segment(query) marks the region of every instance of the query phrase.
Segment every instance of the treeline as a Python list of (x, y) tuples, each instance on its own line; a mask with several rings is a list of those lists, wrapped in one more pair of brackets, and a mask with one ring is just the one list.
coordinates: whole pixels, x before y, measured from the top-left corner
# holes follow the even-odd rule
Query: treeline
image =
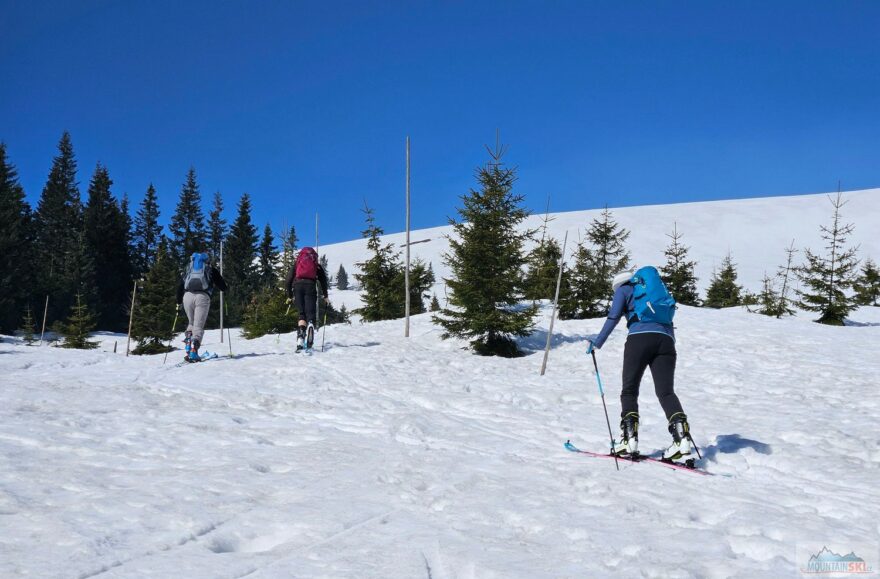
[[(856, 247), (847, 247), (847, 239), (854, 230), (853, 224), (844, 224), (841, 209), (846, 203), (840, 194), (830, 199), (832, 207), (830, 224), (819, 227), (826, 244), (821, 251), (803, 249), (805, 260), (798, 265), (794, 242), (784, 250), (784, 263), (778, 267), (774, 275), (765, 274), (760, 292), (750, 292), (737, 283), (737, 268), (731, 252), (723, 258), (719, 269), (714, 271), (705, 295), (702, 299), (697, 289), (696, 262), (689, 257), (690, 248), (683, 243), (683, 234), (674, 223), (665, 252), (666, 262), (658, 265), (664, 282), (679, 304), (700, 307), (718, 308), (744, 306), (755, 312), (776, 317), (794, 314), (794, 307), (819, 313), (818, 323), (842, 325), (847, 315), (861, 305), (880, 305), (880, 277), (877, 266), (869, 256), (859, 267)], [(610, 306), (611, 280), (616, 272), (646, 264), (633, 264), (625, 245), (630, 233), (618, 225), (607, 207), (587, 228), (585, 237), (573, 251), (573, 265), (563, 271), (559, 305), (561, 319), (582, 319), (606, 315)], [(544, 236), (527, 258), (526, 289), (525, 297), (529, 299), (553, 299), (561, 251), (557, 240)]]
[[(481, 354), (516, 356), (520, 354), (514, 338), (531, 334), (536, 313), (535, 300), (554, 298), (562, 251), (558, 241), (547, 235), (546, 222), (540, 242), (527, 254), (524, 249), (525, 242), (535, 239), (537, 231), (523, 230), (522, 225), (529, 213), (522, 207), (523, 196), (513, 192), (517, 170), (503, 166), (503, 148), (492, 153), (488, 163), (477, 170), (478, 187), (462, 197), (463, 206), (457, 210), (461, 220), (451, 220), (450, 251), (443, 257), (452, 274), (446, 281), (450, 291), (449, 306), (438, 310), (433, 319), (445, 329), (444, 338), (453, 336), (470, 340), (472, 349)], [(819, 314), (819, 323), (842, 325), (847, 315), (860, 305), (878, 305), (880, 290), (877, 267), (869, 257), (858, 270), (857, 248), (847, 247), (847, 238), (853, 231), (853, 225), (843, 223), (841, 209), (845, 203), (840, 194), (831, 199), (833, 209), (830, 224), (820, 226), (825, 245), (821, 251), (804, 250), (805, 262), (796, 265), (794, 243), (786, 250), (786, 261), (774, 276), (766, 276), (760, 294), (748, 293), (737, 282), (736, 264), (729, 253), (713, 275), (704, 299), (698, 295), (695, 265), (676, 223), (673, 227), (665, 251), (666, 262), (659, 267), (664, 282), (679, 304), (718, 308), (745, 305), (762, 314), (778, 317), (794, 313), (793, 305)], [(612, 295), (611, 284), (614, 273), (643, 264), (633, 264), (625, 243), (631, 233), (620, 226), (607, 208), (586, 227), (586, 236), (575, 245), (571, 266), (562, 268), (558, 314), (565, 319), (581, 319), (607, 315)], [(531, 307), (523, 304), (532, 299)]]
[[(268, 223), (260, 235), (251, 218), (251, 199), (245, 192), (238, 201), (236, 218), (230, 226), (223, 217), (223, 198), (217, 191), (206, 218), (195, 168), (188, 171), (166, 233), (163, 227), (155, 188), (150, 184), (132, 218), (127, 197), (117, 198), (112, 191), (113, 182), (109, 169), (98, 162), (89, 181), (85, 202), (81, 196), (76, 157), (69, 132), (63, 133), (46, 182), (35, 210), (28, 203), (4, 144), (0, 143), (0, 332), (8, 334), (18, 330), (31, 337), (42, 324), (44, 312), (48, 327), (64, 335), (66, 346), (89, 347), (88, 334), (95, 329), (120, 332), (127, 330), (134, 291), (137, 284), (133, 336), (140, 342), (138, 352), (162, 351), (162, 343), (171, 338), (176, 312), (176, 286), (192, 252), (207, 251), (217, 264), (223, 242), (223, 274), (228, 284), (224, 313), (230, 322), (243, 326), (250, 338), (294, 325), (297, 312), (288, 310), (282, 281), (294, 261), (298, 240), (294, 226), (280, 233), (280, 247)], [(327, 322), (347, 321), (348, 313), (328, 308)], [(218, 327), (219, 299), (215, 294), (209, 326)], [(284, 315), (275, 319), (269, 313), (279, 308)]]
[[(223, 218), (223, 197), (216, 192), (206, 218), (195, 170), (188, 171), (166, 233), (161, 224), (155, 188), (150, 184), (132, 219), (127, 197), (115, 198), (109, 168), (96, 164), (82, 203), (70, 134), (64, 133), (36, 209), (29, 207), (3, 143), (0, 149), (0, 332), (32, 336), (46, 305), (48, 325), (65, 334), (67, 346), (87, 347), (91, 329), (125, 331), (135, 284), (137, 291), (133, 333), (142, 352), (161, 351), (175, 326), (175, 287), (191, 253), (205, 250), (216, 259), (223, 243), (224, 276), (229, 286), (223, 311), (230, 323), (242, 326), (247, 337), (292, 330), (296, 319), (281, 288), (296, 255), (298, 239), (294, 226), (280, 232), (278, 243), (268, 223), (260, 234), (251, 219), (251, 198), (245, 193), (238, 201), (236, 218), (230, 226)], [(468, 339), (479, 354), (519, 355), (514, 339), (532, 332), (537, 300), (553, 299), (562, 249), (558, 241), (547, 235), (546, 222), (539, 243), (527, 253), (524, 246), (536, 239), (538, 231), (521, 228), (529, 213), (522, 207), (523, 197), (513, 192), (517, 170), (504, 166), (502, 149), (491, 153), (490, 161), (476, 171), (478, 187), (463, 196), (444, 260), (450, 271), (446, 308), (429, 292), (435, 281), (432, 265), (416, 259), (409, 268), (411, 313), (431, 310), (446, 335)], [(704, 298), (698, 294), (695, 266), (676, 223), (672, 225), (660, 274), (679, 304), (719, 308), (744, 305), (764, 315), (779, 317), (793, 313), (795, 307), (817, 312), (820, 323), (839, 324), (859, 305), (878, 305), (880, 286), (877, 265), (869, 258), (860, 264), (856, 248), (846, 246), (854, 225), (844, 223), (841, 210), (845, 203), (839, 193), (832, 201), (831, 221), (820, 227), (825, 244), (820, 252), (804, 248), (800, 264), (794, 242), (785, 250), (785, 263), (765, 278), (760, 292), (751, 294), (739, 285), (733, 256), (728, 254), (714, 273)], [(625, 245), (631, 233), (619, 225), (607, 208), (585, 228), (585, 236), (573, 247), (571, 264), (563, 269), (559, 303), (560, 318), (577, 319), (604, 316), (610, 306), (612, 278), (617, 271), (637, 267)], [(369, 207), (365, 208), (368, 255), (355, 275), (364, 305), (356, 311), (365, 322), (403, 317), (406, 299), (401, 251), (386, 243)], [(325, 312), (328, 323), (347, 321), (348, 312), (330, 307)], [(335, 277), (338, 289), (349, 288), (348, 272), (340, 265)], [(216, 327), (220, 304), (214, 303), (208, 325)], [(331, 272), (325, 256), (321, 258), (326, 271)]]

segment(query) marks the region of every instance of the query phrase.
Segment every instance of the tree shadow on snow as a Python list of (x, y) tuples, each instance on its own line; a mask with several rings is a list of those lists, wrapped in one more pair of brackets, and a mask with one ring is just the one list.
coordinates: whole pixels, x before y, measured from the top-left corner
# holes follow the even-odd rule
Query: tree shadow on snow
[(880, 326), (880, 323), (866, 322), (859, 322), (848, 319), (844, 320), (844, 325), (850, 327), (867, 327)]
[[(236, 359), (250, 358), (272, 356), (279, 356), (284, 355), (288, 353), (293, 353), (293, 351), (289, 352), (278, 352), (258, 353), (236, 354), (233, 356), (231, 358)], [(221, 359), (226, 358), (230, 358), (228, 354), (223, 354), (217, 353)]]
[[(537, 352), (543, 352), (546, 346), (548, 330), (540, 329), (528, 336), (516, 339), (517, 346), (527, 355)], [(567, 343), (575, 343), (584, 342), (584, 348), (587, 334), (563, 335), (555, 332), (551, 339), (551, 348), (555, 348)]]
[(381, 345), (381, 342), (364, 342), (366, 343), (341, 344), (327, 344), (325, 347), (325, 351), (330, 349), (337, 348), (367, 348)]
[(767, 455), (772, 454), (772, 450), (771, 446), (765, 443), (758, 441), (741, 437), (738, 433), (728, 435), (717, 435), (715, 443), (706, 447), (701, 449), (703, 458), (713, 462), (718, 454), (733, 454), (745, 449), (750, 448), (761, 454)]

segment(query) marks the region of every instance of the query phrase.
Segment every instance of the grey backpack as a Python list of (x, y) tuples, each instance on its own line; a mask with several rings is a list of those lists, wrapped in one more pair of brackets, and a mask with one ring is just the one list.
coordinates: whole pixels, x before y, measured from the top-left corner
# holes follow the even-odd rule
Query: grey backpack
[(184, 290), (191, 292), (210, 292), (212, 288), (210, 272), (210, 262), (207, 254), (201, 253), (194, 253), (187, 268), (184, 280)]

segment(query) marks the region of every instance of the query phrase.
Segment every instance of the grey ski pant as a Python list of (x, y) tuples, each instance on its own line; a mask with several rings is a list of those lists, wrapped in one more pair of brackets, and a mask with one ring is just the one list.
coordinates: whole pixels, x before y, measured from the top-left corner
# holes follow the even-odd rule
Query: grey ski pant
[(183, 306), (189, 322), (187, 330), (191, 332), (193, 340), (198, 340), (200, 344), (203, 341), (204, 329), (208, 315), (211, 301), (210, 295), (205, 292), (185, 292), (183, 299)]

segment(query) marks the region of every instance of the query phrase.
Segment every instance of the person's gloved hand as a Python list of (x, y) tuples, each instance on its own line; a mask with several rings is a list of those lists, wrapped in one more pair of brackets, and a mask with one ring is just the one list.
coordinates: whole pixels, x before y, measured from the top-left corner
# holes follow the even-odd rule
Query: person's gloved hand
[(591, 334), (586, 337), (588, 344), (586, 352), (587, 356), (592, 353), (594, 349), (601, 349), (593, 344), (598, 341), (598, 334)]
[(290, 297), (288, 297), (285, 302), (287, 304), (292, 304), (292, 298)]

